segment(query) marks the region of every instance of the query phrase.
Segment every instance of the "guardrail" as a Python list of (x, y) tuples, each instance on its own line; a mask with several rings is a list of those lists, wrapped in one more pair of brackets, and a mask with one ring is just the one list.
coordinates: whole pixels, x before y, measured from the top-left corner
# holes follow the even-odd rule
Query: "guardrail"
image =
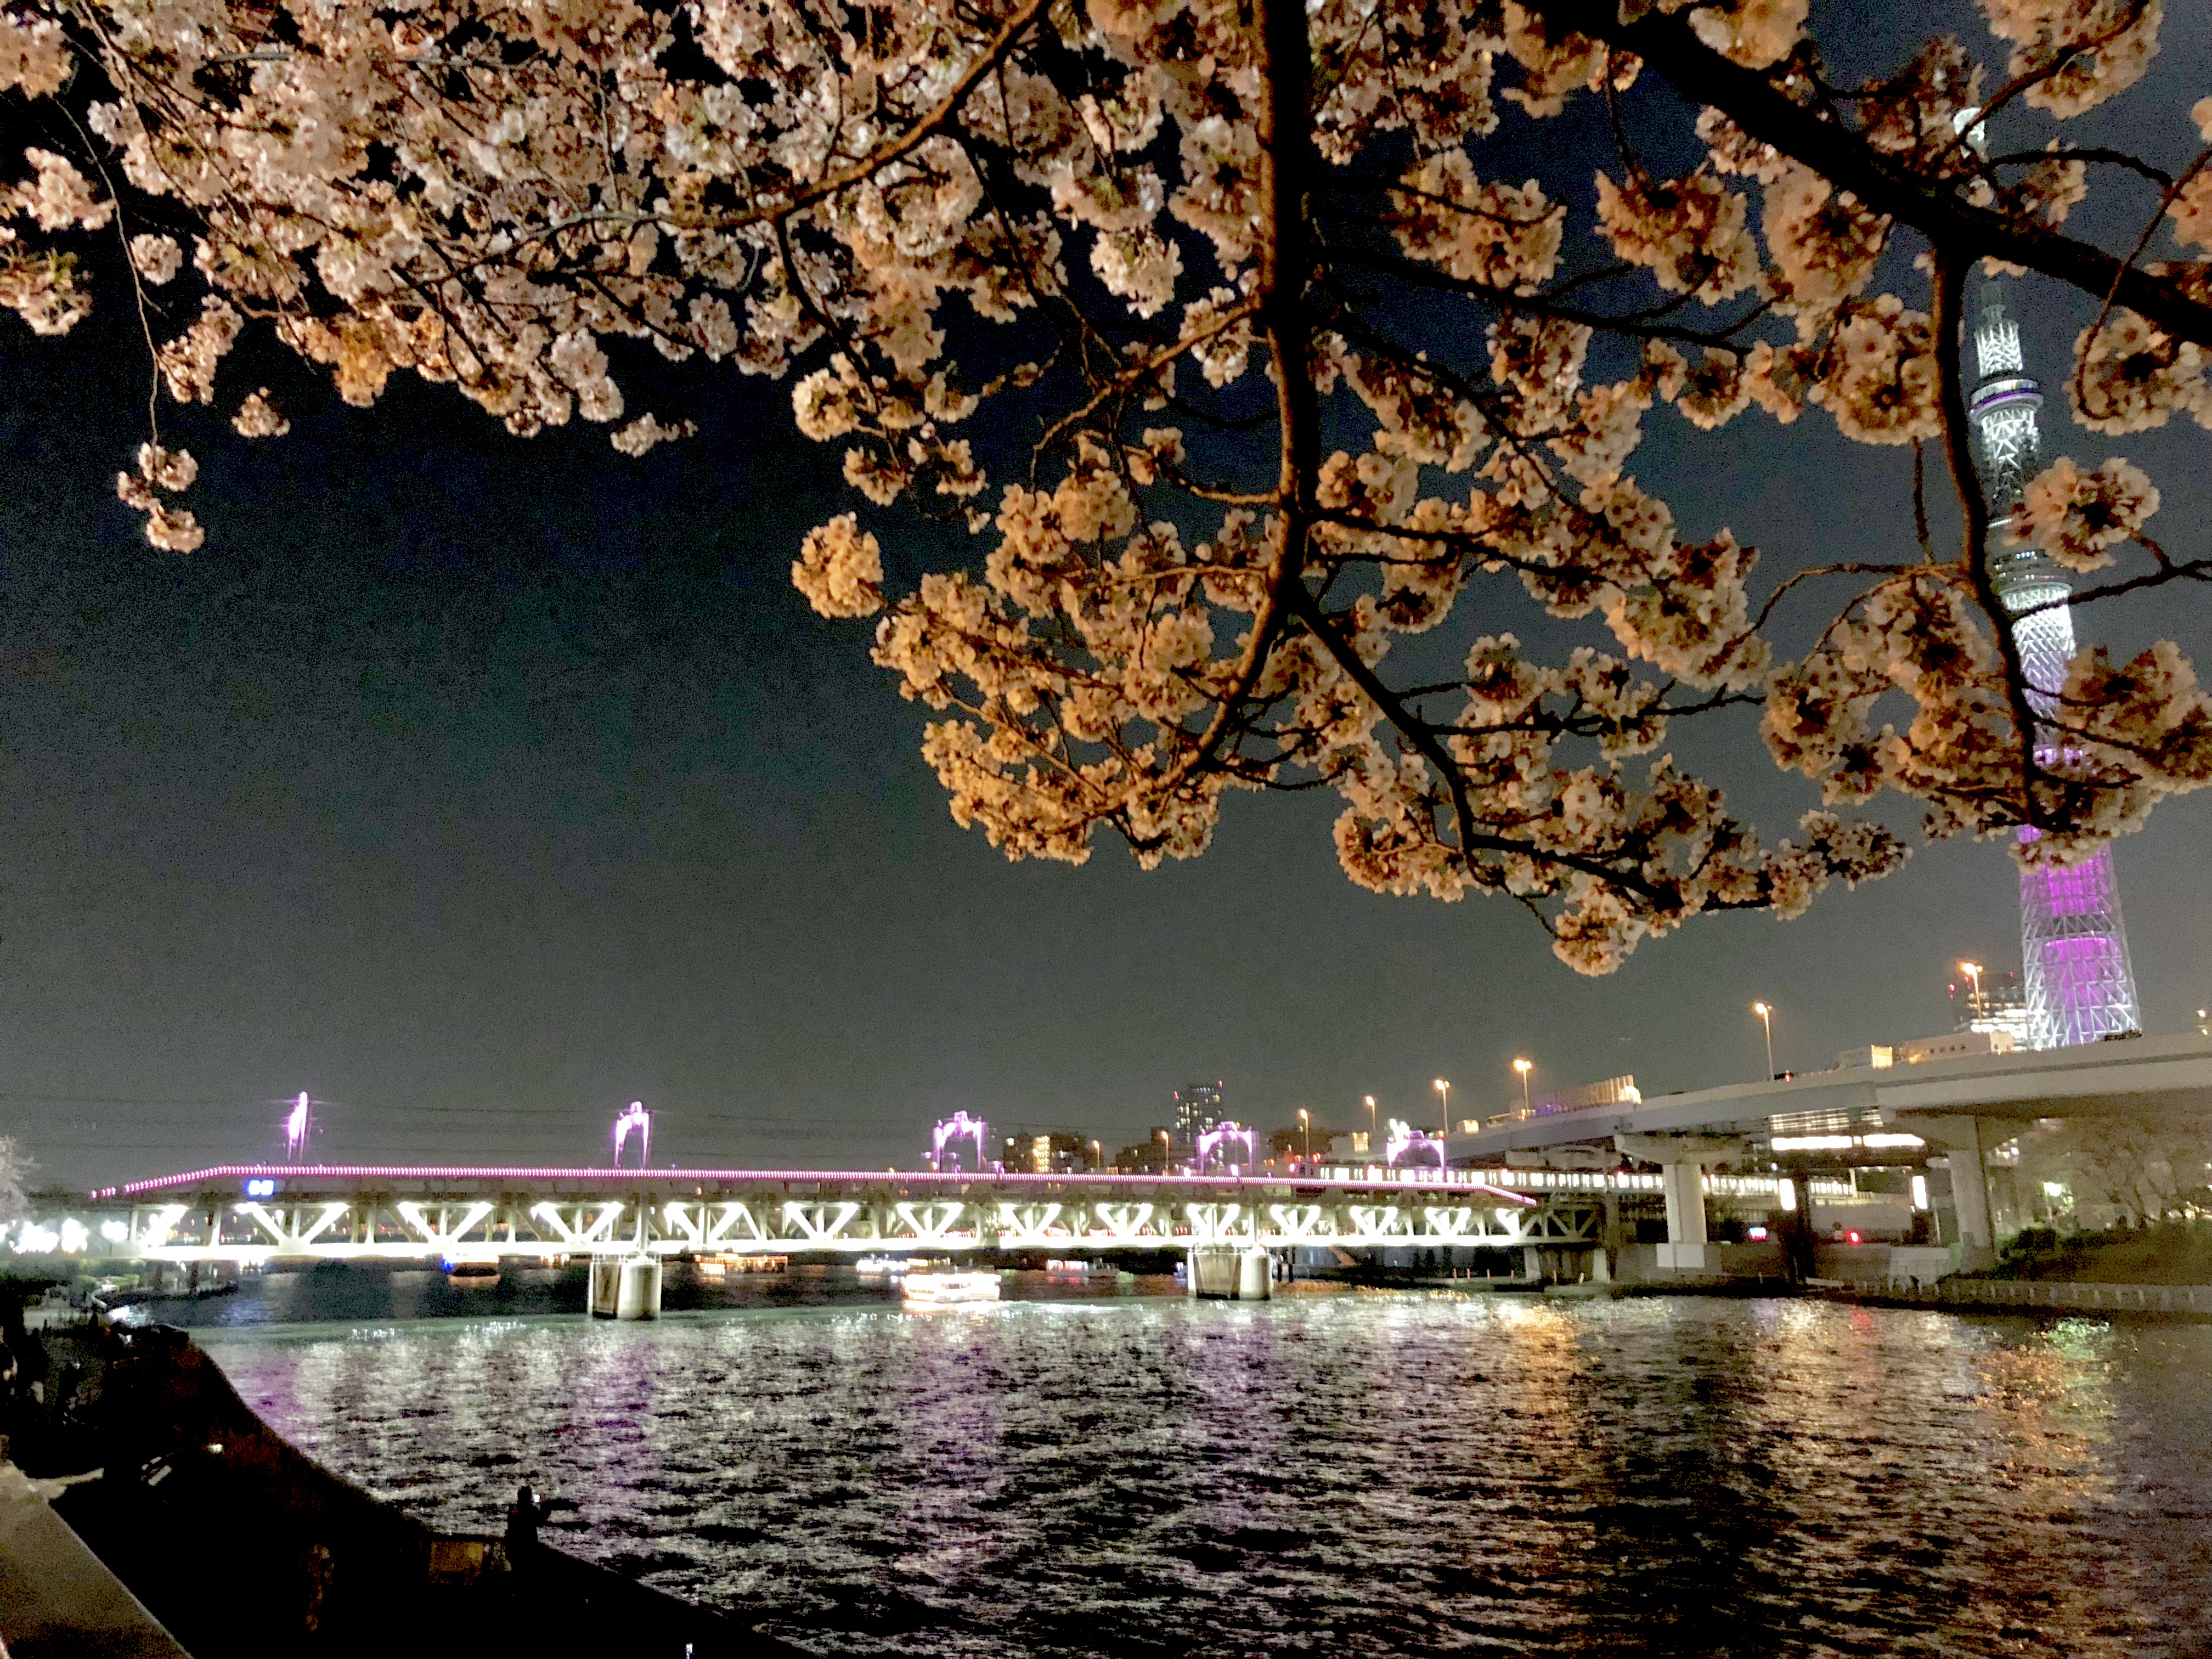
[(1899, 1278), (1884, 1283), (1882, 1292), (1952, 1304), (2066, 1309), (2154, 1311), (2212, 1315), (2212, 1286), (2109, 1284), (2061, 1281), (1945, 1279), (1931, 1285), (1913, 1286)]

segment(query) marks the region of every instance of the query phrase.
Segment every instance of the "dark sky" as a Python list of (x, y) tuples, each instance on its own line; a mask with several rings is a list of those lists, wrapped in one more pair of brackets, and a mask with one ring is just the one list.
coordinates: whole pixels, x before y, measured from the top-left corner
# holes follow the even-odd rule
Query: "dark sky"
[[(587, 426), (516, 441), (450, 392), (398, 377), (378, 410), (350, 410), (272, 349), (242, 349), (224, 373), (228, 399), (268, 382), (292, 407), (291, 437), (248, 444), (205, 411), (163, 412), (204, 465), (191, 504), (211, 533), (189, 558), (155, 553), (108, 487), (143, 434), (144, 357), (114, 305), (64, 342), (0, 320), (0, 1119), (62, 1183), (84, 1184), (271, 1152), (284, 1097), (304, 1087), (324, 1103), (318, 1157), (597, 1161), (623, 1102), (656, 1109), (655, 1159), (850, 1167), (910, 1160), (933, 1117), (962, 1106), (1001, 1122), (1078, 1127), (1115, 1146), (1164, 1119), (1179, 1083), (1225, 1079), (1235, 1110), (1272, 1127), (1303, 1105), (1348, 1128), (1363, 1093), (1419, 1119), (1440, 1075), (1470, 1111), (1505, 1099), (1516, 1053), (1557, 1083), (1632, 1071), (1648, 1092), (1754, 1077), (1763, 1066), (1753, 998), (1776, 1003), (1779, 1062), (1825, 1065), (1838, 1048), (1944, 1029), (1946, 974), (1961, 956), (2017, 967), (2015, 882), (1998, 847), (1944, 845), (1861, 894), (1831, 893), (1806, 920), (1706, 919), (1597, 981), (1571, 974), (1516, 907), (1378, 898), (1345, 882), (1326, 834), (1334, 798), (1235, 799), (1210, 856), (1146, 875), (1108, 842), (1085, 869), (1009, 865), (952, 823), (916, 748), (920, 717), (866, 659), (866, 627), (815, 619), (786, 574), (804, 528), (846, 507), (834, 457), (791, 434), (787, 391), (703, 366), (678, 384), (702, 436), (631, 462)], [(1727, 523), (1780, 568), (1909, 549), (1908, 455), (1844, 444), (1817, 414), (1784, 434), (1755, 414), (1711, 438), (1660, 411), (1636, 467), (1698, 535)], [(2148, 1025), (2172, 1031), (2207, 999), (2212, 802), (2171, 802), (2117, 854)], [(2158, 528), (2177, 555), (2203, 554), (2206, 434), (2191, 425), (2121, 443), (2062, 431), (2046, 453), (2135, 454), (2166, 492)], [(1742, 723), (1674, 747), (1723, 771), (1775, 836), (1812, 802), (1763, 761)], [(2137, 648), (2155, 629), (2212, 663), (2203, 599), (2164, 596), (2085, 617), (2083, 632)], [(2152, 105), (2175, 118), (2207, 42), (2170, 27)], [(2031, 347), (2050, 373), (2083, 319), (2068, 300), (2030, 295)], [(935, 547), (907, 533), (892, 555), (909, 565)]]

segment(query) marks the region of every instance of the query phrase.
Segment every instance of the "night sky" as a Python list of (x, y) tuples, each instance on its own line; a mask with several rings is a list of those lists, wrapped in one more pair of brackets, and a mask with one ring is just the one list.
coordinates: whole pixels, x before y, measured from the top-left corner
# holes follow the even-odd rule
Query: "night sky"
[[(787, 390), (708, 366), (629, 381), (633, 408), (697, 417), (702, 435), (630, 461), (589, 425), (518, 441), (450, 391), (398, 376), (377, 410), (353, 410), (265, 341), (240, 347), (222, 377), (227, 402), (267, 383), (294, 416), (290, 437), (249, 443), (212, 411), (162, 407), (165, 432), (198, 454), (205, 549), (183, 558), (151, 550), (110, 487), (143, 434), (146, 359), (111, 280), (94, 320), (57, 343), (0, 318), (0, 1119), (59, 1184), (81, 1185), (276, 1152), (283, 1100), (305, 1087), (322, 1105), (315, 1158), (604, 1162), (611, 1116), (633, 1097), (654, 1109), (656, 1162), (850, 1167), (912, 1162), (933, 1119), (961, 1106), (1000, 1123), (1076, 1127), (1115, 1147), (1166, 1119), (1176, 1085), (1218, 1078), (1247, 1121), (1355, 1126), (1362, 1094), (1423, 1121), (1448, 1076), (1456, 1117), (1516, 1095), (1510, 1057), (1532, 1056), (1541, 1088), (1632, 1071), (1647, 1093), (1754, 1078), (1764, 1066), (1753, 998), (1775, 1003), (1778, 1062), (1825, 1066), (1840, 1048), (1947, 1030), (1946, 978), (1960, 957), (2018, 967), (2015, 881), (2000, 847), (1945, 844), (1861, 893), (1830, 892), (1805, 920), (1706, 918), (1597, 981), (1572, 975), (1516, 906), (1376, 897), (1345, 881), (1327, 836), (1334, 796), (1234, 797), (1210, 855), (1147, 875), (1107, 841), (1085, 868), (1010, 865), (951, 821), (916, 748), (921, 716), (866, 659), (867, 625), (816, 619), (787, 577), (803, 531), (848, 507), (836, 456), (792, 432)], [(1850, 446), (1816, 412), (1784, 432), (1755, 412), (1711, 437), (1658, 410), (1632, 470), (1668, 493), (1687, 533), (1729, 526), (1766, 551), (1766, 571), (1911, 550), (1910, 453)], [(2175, 1031), (2211, 996), (2211, 800), (2171, 801), (2116, 854), (2148, 1029)], [(2118, 442), (2068, 428), (2056, 394), (2045, 453), (2135, 456), (2166, 495), (2154, 529), (2179, 557), (2203, 554), (2207, 434), (2191, 424)], [(1721, 775), (1775, 837), (1814, 801), (1804, 785), (1773, 772), (1744, 717), (1670, 746)], [(2165, 634), (2212, 672), (2205, 599), (2190, 592), (2087, 613), (2082, 634), (2130, 648)], [(2172, 117), (2212, 47), (2198, 16), (2172, 22), (2144, 108)], [(983, 555), (892, 514), (874, 520), (896, 574)], [(2054, 381), (2082, 307), (2044, 289), (2028, 295), (2029, 349)]]

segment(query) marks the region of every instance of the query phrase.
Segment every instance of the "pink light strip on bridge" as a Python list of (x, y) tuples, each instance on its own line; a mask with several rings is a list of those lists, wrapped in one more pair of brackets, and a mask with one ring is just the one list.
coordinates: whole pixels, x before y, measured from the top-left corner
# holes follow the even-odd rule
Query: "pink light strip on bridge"
[(791, 1170), (632, 1170), (514, 1167), (344, 1165), (337, 1166), (222, 1165), (95, 1190), (88, 1195), (95, 1199), (136, 1195), (221, 1181), (270, 1178), (302, 1185), (319, 1181), (410, 1180), (545, 1180), (621, 1184), (771, 1182), (891, 1182), (905, 1184), (1083, 1186), (1178, 1188), (1261, 1187), (1364, 1188), (1392, 1191), (1411, 1188), (1424, 1193), (1480, 1194), (1533, 1207), (1537, 1200), (1480, 1182), (1225, 1175), (1006, 1174), (981, 1176), (960, 1172)]

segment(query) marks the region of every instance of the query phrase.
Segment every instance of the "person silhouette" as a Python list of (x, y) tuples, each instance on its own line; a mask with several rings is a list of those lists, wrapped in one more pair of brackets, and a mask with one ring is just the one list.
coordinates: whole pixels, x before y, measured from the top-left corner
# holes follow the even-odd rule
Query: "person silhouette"
[(544, 1548), (538, 1535), (540, 1528), (557, 1509), (577, 1507), (574, 1501), (558, 1498), (539, 1498), (526, 1480), (519, 1486), (515, 1499), (507, 1512), (505, 1540), (510, 1563), (531, 1558)]

